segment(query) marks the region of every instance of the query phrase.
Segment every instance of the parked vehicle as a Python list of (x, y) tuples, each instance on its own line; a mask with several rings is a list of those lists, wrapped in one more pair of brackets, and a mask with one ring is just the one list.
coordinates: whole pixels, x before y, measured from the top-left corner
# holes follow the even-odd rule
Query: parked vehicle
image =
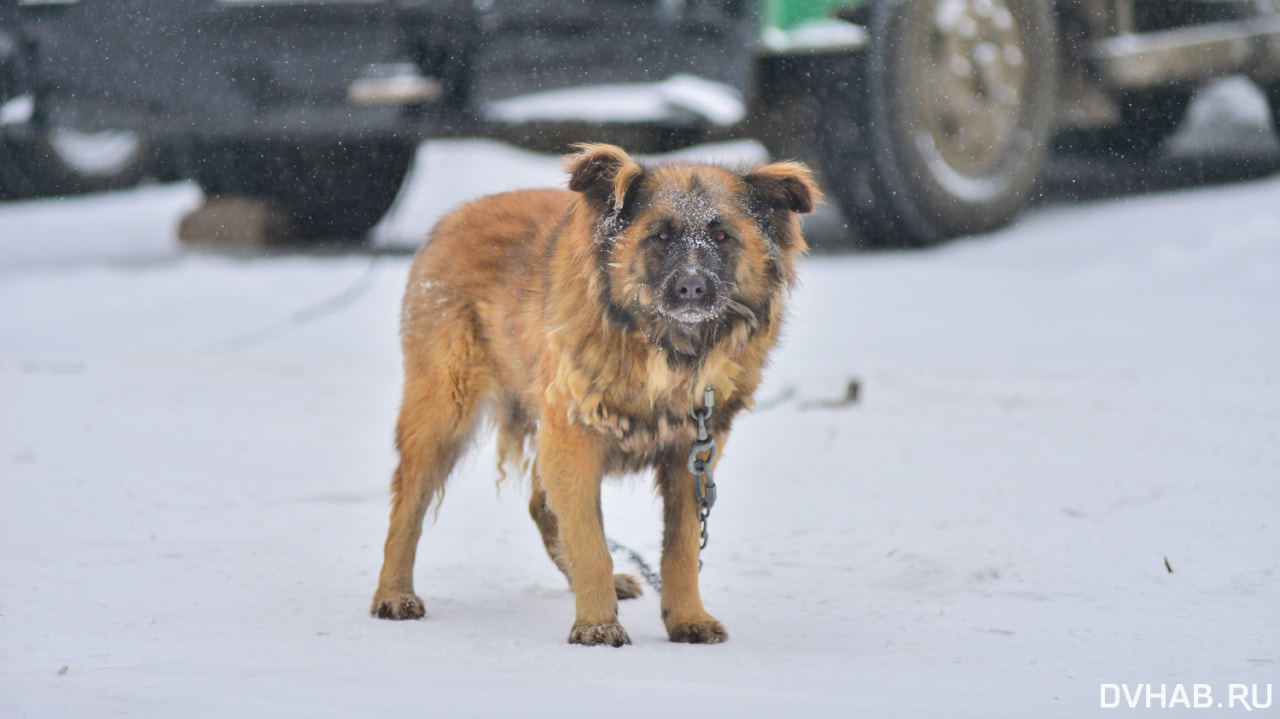
[(867, 28), (867, 46), (815, 89), (823, 164), (835, 199), (875, 243), (887, 245), (927, 244), (955, 235), (986, 231), (1006, 223), (1026, 202), (1053, 140), (1068, 151), (1149, 156), (1178, 125), (1196, 87), (1211, 77), (1246, 73), (1269, 91), (1274, 115), (1280, 113), (1280, 4), (1184, 0), (868, 0), (838, 7), (837, 15)]
[[(141, 164), (164, 177), (195, 179), (207, 194), (255, 197), (288, 212), (297, 238), (361, 238), (393, 203), (420, 141), (429, 137), (492, 136), (537, 149), (560, 151), (576, 141), (615, 141), (640, 151), (666, 150), (713, 139), (754, 136), (776, 153), (801, 156), (820, 167), (831, 195), (871, 244), (909, 246), (999, 227), (1024, 206), (1052, 145), (1073, 152), (1149, 156), (1175, 128), (1196, 86), (1215, 77), (1243, 73), (1259, 83), (1280, 115), (1280, 3), (1252, 0), (482, 0), (0, 0), (0, 197), (99, 186), (136, 179)], [(59, 138), (133, 138), (135, 148), (105, 181), (90, 181), (80, 164), (53, 150)]]

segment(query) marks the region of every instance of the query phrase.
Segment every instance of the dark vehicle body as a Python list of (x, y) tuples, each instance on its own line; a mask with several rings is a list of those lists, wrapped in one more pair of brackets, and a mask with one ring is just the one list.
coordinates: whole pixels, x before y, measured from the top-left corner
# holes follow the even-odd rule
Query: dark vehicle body
[[(201, 0), (119, 0), (21, 5), (22, 31), (35, 46), (42, 105), (51, 122), (72, 124), (90, 130), (137, 126), (165, 139), (311, 139), (357, 134), (422, 136), (473, 132), (479, 104), (509, 95), (580, 84), (657, 80), (698, 66), (702, 75), (745, 87), (750, 78), (754, 24), (743, 3), (706, 3), (668, 13), (663, 3), (558, 1), (473, 3), (454, 0), (399, 0), (395, 2), (240, 2)], [(394, 96), (394, 80), (411, 76), (426, 82)], [(387, 94), (376, 95), (379, 81)]]

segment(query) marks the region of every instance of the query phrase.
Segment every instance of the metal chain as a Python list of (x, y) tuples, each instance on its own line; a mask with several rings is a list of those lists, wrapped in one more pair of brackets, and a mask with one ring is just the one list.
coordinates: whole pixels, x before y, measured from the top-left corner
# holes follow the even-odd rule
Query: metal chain
[[(704, 393), (704, 407), (700, 411), (695, 405), (690, 414), (697, 423), (697, 437), (689, 454), (687, 465), (694, 479), (694, 491), (697, 502), (696, 510), (700, 526), (700, 550), (706, 547), (708, 541), (707, 520), (717, 496), (712, 467), (717, 454), (717, 444), (706, 429), (706, 421), (711, 417), (714, 404), (714, 393), (711, 386), (706, 386)], [(638, 552), (611, 539), (606, 539), (610, 553), (625, 553), (636, 566), (643, 579), (658, 592), (662, 592), (662, 583), (660, 575), (652, 569)], [(697, 456), (704, 452), (708, 453), (705, 460)], [(699, 571), (703, 563), (699, 558)]]
[(606, 539), (610, 553), (625, 553), (635, 565), (642, 578), (657, 592), (661, 595), (662, 585), (660, 574), (651, 567), (638, 552), (611, 539)]
[[(707, 386), (704, 392), (704, 408), (700, 410), (695, 406), (690, 413), (698, 425), (696, 440), (691, 449), (687, 464), (694, 479), (694, 490), (697, 501), (696, 510), (700, 526), (700, 550), (706, 547), (708, 541), (707, 520), (717, 497), (716, 487), (711, 466), (717, 456), (717, 444), (707, 431), (706, 422), (711, 416), (714, 405), (714, 393), (711, 386)], [(625, 553), (636, 566), (643, 579), (660, 594), (662, 590), (662, 581), (659, 573), (654, 571), (638, 552), (611, 539), (605, 538), (610, 553)], [(704, 452), (709, 453), (704, 460), (697, 456)], [(699, 571), (702, 567), (702, 562), (699, 558)]]
[[(704, 390), (703, 409), (699, 410), (695, 405), (690, 415), (697, 423), (697, 437), (691, 448), (687, 464), (689, 470), (693, 477), (694, 490), (697, 501), (696, 510), (700, 526), (700, 550), (706, 547), (708, 542), (707, 522), (710, 512), (716, 501), (717, 494), (712, 467), (717, 454), (717, 445), (715, 439), (709, 435), (705, 422), (711, 417), (714, 405), (714, 392), (709, 384)], [(704, 460), (697, 455), (707, 451), (707, 456)]]

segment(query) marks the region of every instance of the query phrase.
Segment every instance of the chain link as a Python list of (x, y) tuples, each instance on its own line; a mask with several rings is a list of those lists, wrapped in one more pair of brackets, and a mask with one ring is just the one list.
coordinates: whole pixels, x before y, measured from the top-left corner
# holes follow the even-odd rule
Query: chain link
[(660, 574), (653, 569), (644, 559), (640, 553), (611, 539), (605, 539), (610, 553), (625, 553), (635, 565), (642, 578), (660, 595), (662, 591), (662, 583)]
[[(687, 466), (693, 477), (693, 486), (697, 502), (696, 510), (700, 528), (700, 550), (706, 547), (708, 542), (707, 520), (716, 501), (717, 494), (712, 467), (717, 455), (717, 445), (715, 439), (709, 435), (705, 422), (711, 417), (714, 405), (714, 392), (709, 384), (704, 390), (703, 407), (700, 411), (695, 405), (691, 412), (691, 416), (697, 423), (697, 437), (692, 446), (688, 459)], [(708, 453), (705, 459), (698, 456), (704, 452)]]

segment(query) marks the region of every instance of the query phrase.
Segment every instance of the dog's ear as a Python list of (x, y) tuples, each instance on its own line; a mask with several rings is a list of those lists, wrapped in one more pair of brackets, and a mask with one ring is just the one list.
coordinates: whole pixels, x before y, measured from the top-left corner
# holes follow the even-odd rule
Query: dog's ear
[(569, 157), (564, 164), (570, 176), (568, 186), (570, 190), (581, 193), (593, 208), (603, 215), (622, 210), (629, 190), (643, 174), (643, 169), (622, 149), (612, 145), (602, 144), (584, 144), (577, 147), (578, 153)]
[(776, 207), (783, 208), (796, 213), (810, 213), (822, 199), (822, 194), (813, 178), (811, 171), (804, 165), (796, 162), (781, 162), (755, 167), (746, 173), (743, 179), (756, 192), (757, 196)]

